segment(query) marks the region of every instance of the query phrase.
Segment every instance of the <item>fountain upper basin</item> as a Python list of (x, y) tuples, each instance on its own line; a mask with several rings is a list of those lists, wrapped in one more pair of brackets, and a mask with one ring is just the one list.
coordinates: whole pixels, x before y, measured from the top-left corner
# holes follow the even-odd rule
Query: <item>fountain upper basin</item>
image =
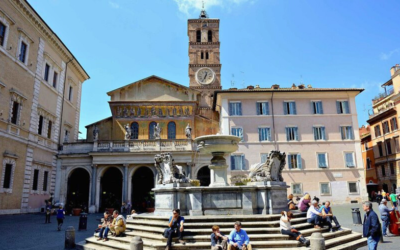
[(197, 148), (200, 152), (205, 153), (214, 153), (218, 152), (225, 153), (230, 153), (235, 152), (238, 148), (238, 144), (241, 140), (241, 138), (236, 136), (230, 135), (208, 135), (204, 136), (201, 136), (194, 139), (197, 145)]

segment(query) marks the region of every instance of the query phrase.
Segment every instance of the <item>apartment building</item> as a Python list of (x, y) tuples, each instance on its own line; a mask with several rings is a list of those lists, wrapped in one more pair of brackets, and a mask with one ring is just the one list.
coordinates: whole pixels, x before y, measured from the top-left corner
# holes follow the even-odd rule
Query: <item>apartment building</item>
[(365, 184), (367, 187), (367, 191), (370, 198), (373, 198), (373, 194), (379, 192), (379, 182), (375, 165), (375, 161), (371, 136), (370, 127), (369, 125), (365, 126), (364, 125), (359, 129), (359, 133), (361, 141), (361, 148), (364, 170), (365, 168)]
[(3, 0), (0, 5), (0, 163), (1, 184), (0, 189), (0, 214), (35, 212), (40, 211), (44, 206), (44, 200), (50, 198), (55, 191), (56, 161), (57, 150), (64, 141), (75, 141), (78, 137), (79, 120), (82, 83), (90, 77), (66, 46), (26, 0)]
[(278, 85), (274, 85), (270, 88), (263, 88), (250, 86), (245, 89), (233, 89), (216, 91), (213, 108), (220, 113), (220, 133), (235, 135), (242, 138), (238, 151), (233, 154), (230, 159), (230, 170), (228, 174), (232, 176), (247, 174), (253, 165), (265, 161), (268, 154), (271, 150), (279, 150), (286, 153), (287, 165), (283, 172), (284, 179), (291, 188), (287, 192), (299, 196), (307, 192), (314, 196), (339, 203), (358, 202), (367, 198), (358, 127), (355, 97), (363, 90), (351, 88), (314, 88), (301, 85), (288, 88), (282, 88)]

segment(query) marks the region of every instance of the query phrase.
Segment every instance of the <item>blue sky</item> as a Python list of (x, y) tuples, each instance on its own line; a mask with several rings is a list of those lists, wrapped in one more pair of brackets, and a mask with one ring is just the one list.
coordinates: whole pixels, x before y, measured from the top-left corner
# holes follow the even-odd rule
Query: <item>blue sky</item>
[[(400, 61), (400, 38), (398, 12), (400, 8), (400, 1), (394, 0), (379, 1), (367, 0), (332, 0), (328, 1), (316, 0), (206, 0), (205, 5), (210, 18), (221, 18), (220, 29), (222, 73), (222, 83), (224, 88), (229, 88), (233, 80), (236, 88), (257, 84), (263, 87), (269, 87), (274, 83), (285, 87), (301, 83), (315, 87), (358, 87), (367, 89), (356, 98), (359, 124), (365, 124), (368, 117), (367, 109), (371, 109), (371, 99), (381, 90), (380, 85), (390, 79), (390, 68)], [(188, 54), (187, 18), (198, 18), (202, 0), (28, 0), (31, 4), (74, 54), (92, 78), (84, 83), (82, 98), (80, 129), (83, 139), (87, 131), (83, 126), (110, 116), (107, 92), (151, 75), (156, 75), (188, 86)]]

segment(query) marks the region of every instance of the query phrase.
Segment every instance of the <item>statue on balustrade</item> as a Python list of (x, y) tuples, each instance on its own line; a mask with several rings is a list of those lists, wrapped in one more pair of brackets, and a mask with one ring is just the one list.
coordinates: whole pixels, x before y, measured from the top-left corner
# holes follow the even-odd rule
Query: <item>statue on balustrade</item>
[(151, 116), (155, 116), (156, 114), (155, 108), (153, 105), (151, 108)]
[(122, 108), (121, 107), (117, 107), (117, 117), (121, 117), (122, 115)]
[(129, 125), (129, 123), (125, 125), (125, 140), (129, 140), (131, 137), (131, 129)]
[(128, 111), (126, 107), (124, 107), (123, 110), (123, 115), (124, 117), (128, 117)]
[(140, 117), (141, 115), (141, 107), (138, 107), (137, 116)]
[(188, 123), (185, 129), (185, 134), (187, 139), (191, 139), (191, 134), (192, 128), (191, 128), (189, 123)]
[(161, 132), (161, 128), (159, 123), (158, 122), (154, 128), (154, 138), (156, 139), (160, 139)]
[(167, 106), (166, 110), (167, 112), (167, 117), (170, 117), (170, 110)]
[(93, 131), (93, 141), (97, 141), (98, 139), (99, 130), (97, 126), (98, 125), (95, 125)]
[(158, 178), (157, 182), (158, 184), (181, 183), (187, 183), (191, 180), (186, 176), (186, 174), (184, 171), (182, 166), (174, 165), (174, 160), (171, 153), (164, 153), (160, 154), (156, 154), (154, 160), (156, 169), (157, 169), (158, 174)]
[(159, 108), (158, 111), (158, 116), (161, 117), (163, 116), (163, 113), (162, 108)]
[(134, 117), (135, 115), (135, 108), (133, 107), (131, 107), (130, 114), (131, 117)]
[(286, 163), (286, 154), (279, 151), (276, 151), (272, 150), (269, 154), (266, 161), (258, 164), (251, 168), (250, 171), (249, 177), (253, 181), (257, 182), (258, 181), (283, 181), (282, 172), (283, 169)]

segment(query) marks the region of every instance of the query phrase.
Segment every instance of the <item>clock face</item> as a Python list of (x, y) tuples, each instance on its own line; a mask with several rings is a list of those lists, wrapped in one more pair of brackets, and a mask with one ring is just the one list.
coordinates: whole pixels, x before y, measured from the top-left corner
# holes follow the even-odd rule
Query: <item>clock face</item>
[(207, 85), (212, 83), (213, 82), (215, 77), (215, 73), (209, 68), (200, 68), (196, 73), (196, 81), (201, 84)]

